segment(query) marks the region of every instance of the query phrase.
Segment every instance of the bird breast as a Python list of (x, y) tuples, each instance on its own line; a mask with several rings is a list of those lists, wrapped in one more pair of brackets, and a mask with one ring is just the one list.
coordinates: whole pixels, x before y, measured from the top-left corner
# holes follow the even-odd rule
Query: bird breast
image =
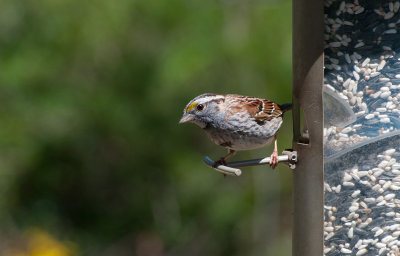
[(220, 120), (215, 120), (206, 127), (205, 130), (213, 142), (224, 147), (235, 150), (250, 150), (264, 146), (270, 143), (282, 124), (282, 117), (273, 118), (269, 121), (257, 122), (252, 118), (242, 112), (231, 115), (228, 119)]

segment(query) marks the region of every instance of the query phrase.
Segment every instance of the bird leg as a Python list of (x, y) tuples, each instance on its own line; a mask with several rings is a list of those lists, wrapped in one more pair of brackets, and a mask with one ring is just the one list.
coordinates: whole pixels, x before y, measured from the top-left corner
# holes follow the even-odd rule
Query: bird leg
[(270, 165), (272, 168), (273, 170), (278, 164), (278, 158), (277, 141), (277, 137), (275, 134), (274, 139), (274, 148), (273, 152), (270, 157)]
[(227, 165), (226, 160), (228, 158), (234, 155), (235, 154), (235, 150), (229, 149), (229, 153), (226, 155), (222, 157), (218, 160), (214, 162), (213, 166), (214, 168), (218, 165), (225, 165), (225, 166)]

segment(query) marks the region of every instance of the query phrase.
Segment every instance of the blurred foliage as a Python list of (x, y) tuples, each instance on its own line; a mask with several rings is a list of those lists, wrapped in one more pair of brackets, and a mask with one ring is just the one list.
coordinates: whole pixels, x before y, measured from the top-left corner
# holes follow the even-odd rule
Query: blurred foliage
[[(2, 103), (0, 133), (0, 212), (1, 224), (0, 255), (17, 255), (210, 255), (290, 255), (291, 185), (290, 170), (284, 166), (273, 172), (267, 167), (247, 168), (241, 178), (224, 178), (205, 166), (201, 160), (205, 153), (217, 159), (225, 150), (212, 144), (201, 130), (193, 125), (177, 126), (183, 108), (190, 99), (204, 92), (233, 93), (263, 97), (282, 103), (291, 101), (291, 1), (231, 0), (154, 0), (84, 1), (50, 0), (3, 0), (0, 4), (0, 99)], [(291, 146), (291, 118), (289, 114), (278, 136), (280, 150)], [(239, 152), (235, 158), (240, 159), (269, 155), (272, 147), (250, 152)]]

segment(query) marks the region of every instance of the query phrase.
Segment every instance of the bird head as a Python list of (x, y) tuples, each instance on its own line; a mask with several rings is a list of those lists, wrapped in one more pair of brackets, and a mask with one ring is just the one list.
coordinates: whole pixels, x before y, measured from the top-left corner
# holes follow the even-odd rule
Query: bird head
[(179, 124), (190, 122), (195, 124), (202, 128), (206, 128), (207, 124), (211, 123), (215, 120), (217, 116), (222, 114), (220, 110), (219, 104), (224, 101), (224, 96), (215, 94), (207, 93), (208, 94), (203, 94), (195, 98), (188, 103), (184, 110), (183, 116), (180, 118)]

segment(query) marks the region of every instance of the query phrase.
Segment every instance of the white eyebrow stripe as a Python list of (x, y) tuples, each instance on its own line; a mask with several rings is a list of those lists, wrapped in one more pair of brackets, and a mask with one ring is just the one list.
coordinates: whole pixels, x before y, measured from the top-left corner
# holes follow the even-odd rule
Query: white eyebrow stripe
[(211, 101), (217, 100), (224, 99), (224, 96), (209, 96), (207, 97), (198, 99), (196, 102), (199, 104), (203, 104)]

